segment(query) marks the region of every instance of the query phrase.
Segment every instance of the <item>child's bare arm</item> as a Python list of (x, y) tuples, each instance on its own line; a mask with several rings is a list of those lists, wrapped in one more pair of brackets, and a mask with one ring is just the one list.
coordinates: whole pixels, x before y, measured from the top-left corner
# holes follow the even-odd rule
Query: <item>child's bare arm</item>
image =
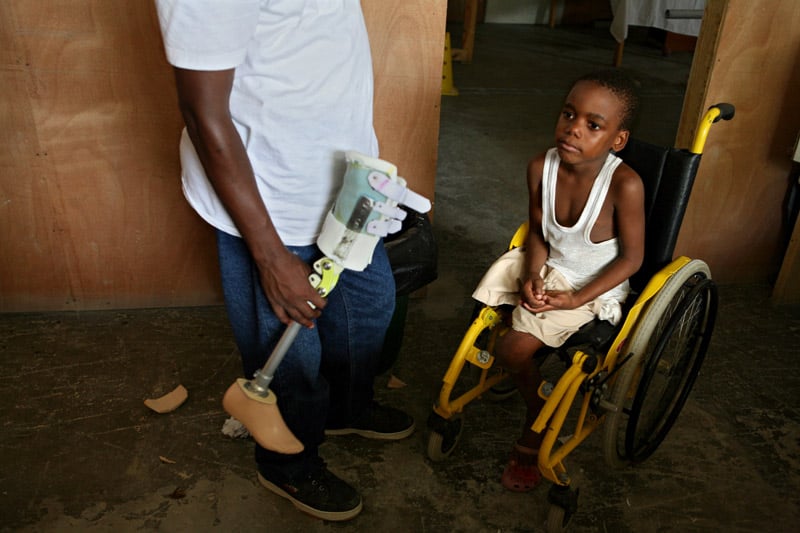
[(526, 254), (525, 277), (522, 281), (521, 294), (521, 301), (523, 306), (541, 305), (544, 292), (544, 283), (541, 277), (540, 273), (548, 256), (548, 248), (542, 233), (542, 203), (541, 182), (545, 155), (541, 154), (529, 162), (527, 172), (527, 177), (529, 193), (529, 228), (526, 243)]

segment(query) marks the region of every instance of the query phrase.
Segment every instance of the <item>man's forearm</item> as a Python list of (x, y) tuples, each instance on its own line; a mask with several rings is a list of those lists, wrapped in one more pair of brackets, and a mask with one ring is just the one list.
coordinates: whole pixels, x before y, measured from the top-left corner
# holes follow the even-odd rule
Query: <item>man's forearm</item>
[(207, 124), (200, 120), (191, 125), (187, 122), (187, 130), (205, 170), (208, 178), (258, 264), (270, 263), (275, 253), (284, 251), (284, 247), (273, 225), (268, 212), (259, 194), (252, 168), (244, 147), (232, 123), (228, 125), (220, 124)]

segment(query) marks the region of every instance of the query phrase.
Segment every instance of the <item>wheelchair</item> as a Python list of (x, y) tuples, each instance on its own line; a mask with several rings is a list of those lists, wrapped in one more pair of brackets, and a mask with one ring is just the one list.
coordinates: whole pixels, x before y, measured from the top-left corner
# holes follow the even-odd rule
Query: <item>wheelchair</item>
[[(537, 393), (546, 401), (531, 429), (545, 435), (539, 451), (538, 466), (543, 477), (553, 483), (548, 493), (547, 531), (563, 531), (576, 511), (578, 497), (564, 463), (565, 457), (598, 428), (602, 431), (604, 462), (616, 468), (642, 462), (658, 448), (675, 422), (688, 397), (704, 359), (712, 335), (717, 309), (717, 291), (706, 262), (686, 257), (672, 258), (675, 244), (708, 133), (713, 123), (733, 118), (735, 107), (722, 103), (708, 108), (689, 149), (664, 148), (631, 138), (619, 156), (641, 176), (645, 190), (645, 258), (639, 271), (630, 280), (632, 292), (623, 308), (623, 319), (615, 326), (596, 318), (570, 337), (562, 347), (536, 353), (537, 361), (555, 355), (565, 363), (566, 370), (556, 382), (543, 381)], [(427, 457), (434, 462), (446, 459), (456, 447), (464, 429), (463, 408), (477, 398), (501, 399), (517, 392), (503, 369), (494, 367), (492, 351), (495, 340), (509, 329), (511, 307), (477, 305), (473, 320), (456, 351), (443, 378), (443, 384), (427, 422)], [(524, 245), (528, 227), (524, 222), (510, 240), (509, 250)], [(572, 416), (568, 431), (563, 431), (568, 415)]]

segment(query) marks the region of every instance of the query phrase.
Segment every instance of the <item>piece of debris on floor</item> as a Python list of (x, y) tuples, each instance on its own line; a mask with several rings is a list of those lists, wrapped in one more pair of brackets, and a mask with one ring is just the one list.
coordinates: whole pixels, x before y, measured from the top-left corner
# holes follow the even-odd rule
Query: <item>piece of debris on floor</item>
[(188, 390), (182, 385), (178, 385), (176, 388), (167, 394), (158, 398), (151, 399), (147, 399), (143, 402), (147, 407), (156, 412), (161, 414), (168, 413), (176, 409), (185, 402), (188, 397)]
[(234, 438), (248, 438), (250, 434), (246, 427), (243, 424), (233, 417), (229, 417), (224, 423), (222, 429), (222, 433), (229, 437)]
[(388, 388), (392, 389), (396, 389), (406, 387), (407, 385), (406, 383), (395, 376), (394, 375), (390, 375), (387, 385)]
[(159, 456), (159, 460), (163, 463), (168, 464), (176, 464), (176, 461), (170, 459), (164, 456)]

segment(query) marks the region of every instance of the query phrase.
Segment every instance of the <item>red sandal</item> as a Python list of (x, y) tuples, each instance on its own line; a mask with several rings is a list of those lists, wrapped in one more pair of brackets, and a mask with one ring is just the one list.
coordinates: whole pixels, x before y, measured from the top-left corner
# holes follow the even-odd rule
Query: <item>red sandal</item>
[(537, 467), (538, 451), (530, 448), (515, 444), (512, 450), (509, 461), (504, 470), (501, 480), (502, 485), (508, 490), (516, 492), (527, 492), (531, 490), (539, 484), (541, 480), (541, 475)]

